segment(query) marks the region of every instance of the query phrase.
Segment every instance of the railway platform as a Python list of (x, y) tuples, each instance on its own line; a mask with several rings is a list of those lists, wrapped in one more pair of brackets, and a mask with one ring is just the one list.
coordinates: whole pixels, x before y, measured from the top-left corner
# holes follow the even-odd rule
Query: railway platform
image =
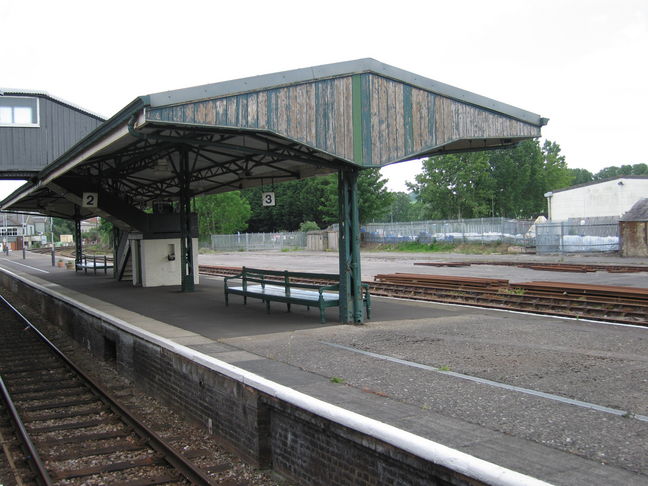
[[(318, 313), (297, 307), (289, 313), (277, 303), (267, 315), (264, 303), (250, 301), (246, 306), (234, 297), (225, 308), (222, 278), (203, 276), (195, 292), (182, 293), (179, 287), (136, 288), (103, 275), (87, 275), (52, 267), (48, 255), (29, 254), (25, 260), (18, 253), (0, 258), (0, 268), (43, 285), (73, 301), (124, 320), (144, 330), (319, 399), (413, 433), (487, 461), (557, 485), (636, 485), (648, 483), (648, 330), (643, 328), (458, 306), (379, 298), (372, 299), (372, 320), (362, 326), (336, 324), (337, 309), (328, 309), (327, 324), (320, 324)], [(648, 273), (624, 274), (564, 274), (487, 266), (413, 270), (412, 262), (422, 257), (381, 255), (367, 260), (363, 254), (363, 274), (393, 271), (501, 277), (517, 280), (558, 280), (644, 287)], [(287, 268), (298, 271), (307, 257), (313, 271), (313, 256), (298, 253), (260, 255), (264, 268)], [(204, 263), (224, 264), (213, 259), (222, 258), (229, 264), (260, 266), (251, 262), (255, 255), (238, 253), (205, 257)], [(330, 271), (327, 256), (316, 259), (317, 271)]]

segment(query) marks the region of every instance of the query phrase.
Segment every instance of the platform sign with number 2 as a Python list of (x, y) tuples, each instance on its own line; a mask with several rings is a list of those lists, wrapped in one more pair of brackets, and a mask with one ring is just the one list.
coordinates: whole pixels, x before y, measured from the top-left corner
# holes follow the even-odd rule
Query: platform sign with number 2
[(266, 207), (267, 206), (275, 206), (276, 204), (275, 197), (275, 193), (273, 192), (266, 192), (262, 193), (262, 206)]
[(94, 208), (98, 207), (98, 193), (94, 192), (84, 192), (82, 195), (82, 207), (87, 207)]

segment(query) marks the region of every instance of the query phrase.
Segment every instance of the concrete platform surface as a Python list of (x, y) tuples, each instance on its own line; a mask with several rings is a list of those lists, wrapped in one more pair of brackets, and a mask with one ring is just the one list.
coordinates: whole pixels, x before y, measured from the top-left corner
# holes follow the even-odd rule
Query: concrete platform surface
[[(137, 288), (102, 275), (91, 276), (51, 267), (49, 257), (29, 254), (25, 261), (18, 253), (0, 259), (0, 267), (47, 285), (70, 297), (197, 350), (313, 396), (509, 468), (560, 485), (602, 484), (613, 485), (648, 484), (648, 328), (615, 325), (466, 307), (374, 298), (373, 321), (361, 326), (336, 324), (337, 309), (327, 310), (328, 324), (320, 325), (318, 312), (295, 306), (290, 314), (278, 303), (268, 316), (261, 301), (249, 301), (247, 306), (234, 296), (225, 307), (221, 278), (203, 276), (195, 293), (181, 293), (179, 287)], [(577, 281), (583, 276), (590, 283), (646, 287), (648, 273), (628, 274), (569, 274), (490, 266), (433, 269), (412, 266), (412, 260), (422, 260), (418, 255), (363, 256), (363, 274), (421, 269), (423, 273), (460, 272), (467, 276), (479, 276), (485, 268), (489, 277), (525, 280)], [(294, 252), (264, 254), (237, 253), (201, 256), (201, 263), (253, 266), (308, 271), (335, 271), (337, 255)], [(454, 258), (465, 261), (464, 254)]]

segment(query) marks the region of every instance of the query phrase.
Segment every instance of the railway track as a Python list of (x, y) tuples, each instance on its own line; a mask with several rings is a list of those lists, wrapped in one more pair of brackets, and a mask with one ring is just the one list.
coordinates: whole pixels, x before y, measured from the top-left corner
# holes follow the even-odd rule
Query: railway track
[(209, 476), (193, 464), (138, 419), (93, 380), (77, 367), (6, 300), (0, 296), (0, 373), (4, 400), (3, 411), (5, 416), (0, 422), (4, 451), (18, 484), (63, 485), (121, 484), (131, 486), (162, 484), (211, 484)]
[[(507, 280), (441, 276), (436, 276), (421, 274), (391, 274), (389, 275), (377, 275), (374, 282), (368, 282), (372, 295), (402, 298), (425, 301), (477, 306), (494, 309), (514, 310), (547, 315), (578, 318), (628, 324), (648, 326), (648, 290), (635, 288), (569, 284), (558, 282), (531, 282), (520, 284), (510, 284)], [(240, 267), (226, 267), (202, 265), (198, 268), (201, 274), (222, 276), (233, 275), (240, 271)]]

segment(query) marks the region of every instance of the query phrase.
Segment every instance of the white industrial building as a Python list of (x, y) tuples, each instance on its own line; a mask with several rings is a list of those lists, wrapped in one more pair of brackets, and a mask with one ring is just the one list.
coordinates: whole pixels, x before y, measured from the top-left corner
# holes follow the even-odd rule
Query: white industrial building
[(548, 216), (550, 221), (563, 221), (572, 218), (584, 218), (608, 216), (619, 217), (631, 209), (638, 200), (648, 197), (648, 176), (622, 176), (602, 181), (589, 183), (545, 193), (548, 203)]

